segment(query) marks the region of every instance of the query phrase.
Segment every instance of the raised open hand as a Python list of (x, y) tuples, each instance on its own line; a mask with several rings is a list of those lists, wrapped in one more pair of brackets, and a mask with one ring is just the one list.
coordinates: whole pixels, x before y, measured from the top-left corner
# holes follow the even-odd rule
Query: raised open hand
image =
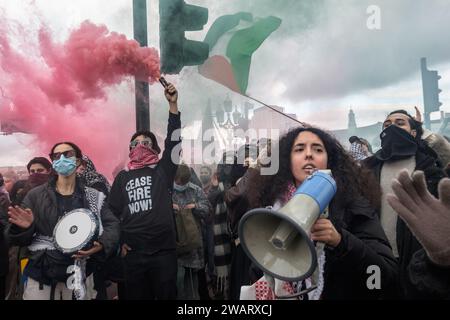
[(16, 206), (14, 207), (9, 207), (8, 210), (9, 222), (14, 224), (20, 227), (25, 229), (29, 228), (32, 224), (34, 220), (33, 212), (29, 209), (25, 209), (18, 207), (20, 206)]
[(430, 194), (427, 188), (423, 171), (415, 171), (411, 178), (407, 170), (402, 170), (398, 176), (398, 178), (393, 180), (392, 187), (395, 195), (391, 194), (387, 195), (387, 200), (392, 207), (406, 223), (412, 232), (425, 249), (430, 259), (437, 264), (441, 265), (450, 266), (450, 179), (446, 178), (441, 180), (438, 187), (440, 200)]

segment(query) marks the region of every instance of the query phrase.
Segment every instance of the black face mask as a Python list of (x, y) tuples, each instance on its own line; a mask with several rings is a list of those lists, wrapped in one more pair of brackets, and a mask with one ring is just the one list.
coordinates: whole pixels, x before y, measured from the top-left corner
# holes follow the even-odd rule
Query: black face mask
[(205, 185), (206, 184), (210, 181), (211, 177), (210, 175), (200, 175), (200, 181), (203, 182), (201, 183)]
[(406, 158), (415, 155), (418, 149), (418, 145), (416, 141), (413, 136), (403, 129), (395, 125), (391, 125), (383, 130), (380, 135), (381, 143), (381, 149), (376, 153), (376, 157), (382, 161), (391, 160), (397, 160)]
[(37, 173), (29, 176), (28, 180), (28, 184), (33, 188), (37, 186), (41, 185), (45, 183), (49, 180), (50, 175), (48, 174), (43, 174)]

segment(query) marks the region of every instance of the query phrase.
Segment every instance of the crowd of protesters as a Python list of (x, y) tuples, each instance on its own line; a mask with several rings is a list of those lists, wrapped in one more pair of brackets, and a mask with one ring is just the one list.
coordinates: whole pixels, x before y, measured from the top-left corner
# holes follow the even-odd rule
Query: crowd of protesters
[[(242, 247), (238, 232), (239, 222), (248, 210), (270, 206), (274, 211), (285, 205), (307, 178), (317, 170), (330, 169), (337, 186), (337, 192), (329, 206), (329, 218), (319, 218), (312, 227), (310, 237), (316, 243), (324, 243), (324, 249), (318, 257), (318, 267), (322, 281), (316, 289), (296, 299), (379, 299), (450, 298), (450, 181), (448, 177), (450, 166), (450, 144), (447, 138), (423, 129), (419, 113), (414, 117), (404, 110), (395, 110), (388, 115), (380, 129), (381, 149), (375, 152), (364, 137), (352, 136), (348, 150), (325, 130), (304, 126), (292, 129), (277, 142), (262, 138), (256, 145), (245, 145), (235, 152), (225, 152), (217, 167), (202, 166), (197, 173), (173, 154), (181, 139), (172, 139), (173, 133), (181, 127), (177, 90), (169, 83), (164, 92), (170, 108), (167, 135), (162, 152), (154, 133), (140, 130), (131, 136), (129, 147), (129, 161), (125, 168), (117, 173), (112, 184), (97, 171), (91, 159), (82, 152), (82, 147), (68, 141), (57, 142), (50, 151), (49, 160), (42, 156), (31, 159), (27, 165), (28, 179), (19, 179), (11, 174), (0, 176), (0, 299), (69, 300), (78, 297), (69, 286), (67, 269), (77, 261), (86, 261), (84, 299), (157, 300), (239, 300), (242, 296), (242, 288), (256, 284), (265, 275), (246, 254)], [(99, 222), (101, 231), (91, 245), (70, 255), (60, 251), (54, 244), (54, 227), (65, 214), (79, 208), (89, 209)], [(372, 265), (380, 267), (381, 287), (375, 291), (367, 286), (367, 268)], [(282, 284), (293, 293), (307, 289), (311, 282), (307, 280)], [(275, 156), (280, 168), (274, 175), (263, 175), (260, 169), (274, 161)], [(274, 299), (274, 295), (264, 294), (253, 298)], [(276, 143), (279, 153), (271, 152)]]

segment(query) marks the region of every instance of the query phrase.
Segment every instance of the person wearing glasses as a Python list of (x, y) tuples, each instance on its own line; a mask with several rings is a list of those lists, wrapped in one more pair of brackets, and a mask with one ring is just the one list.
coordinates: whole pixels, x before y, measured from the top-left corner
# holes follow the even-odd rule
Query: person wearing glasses
[(176, 281), (177, 276), (176, 232), (172, 199), (173, 184), (179, 160), (179, 154), (174, 149), (180, 142), (179, 132), (181, 125), (177, 102), (178, 98), (178, 92), (172, 84), (168, 84), (165, 90), (165, 96), (169, 103), (169, 115), (167, 135), (165, 142), (165, 148), (160, 160), (159, 157), (160, 149), (154, 134), (148, 131), (139, 131), (132, 136), (129, 147), (129, 162), (126, 169), (119, 172), (111, 188), (109, 203), (111, 210), (121, 221), (121, 255), (123, 260), (124, 272), (125, 296), (119, 294), (119, 299), (140, 300), (161, 300), (176, 299), (177, 295)]
[[(24, 287), (23, 300), (72, 300), (73, 296), (72, 290), (68, 289), (66, 283), (68, 277), (67, 268), (74, 264), (74, 259), (88, 258), (86, 274), (87, 299), (95, 298), (92, 271), (95, 266), (96, 261), (103, 261), (116, 250), (119, 240), (119, 222), (109, 209), (105, 201), (105, 195), (97, 190), (85, 186), (82, 180), (76, 177), (76, 169), (81, 164), (82, 152), (78, 146), (70, 142), (63, 142), (55, 144), (51, 151), (50, 156), (55, 175), (51, 177), (47, 183), (33, 189), (28, 193), (20, 206), (9, 207), (8, 214), (10, 223), (6, 232), (10, 245), (27, 246), (30, 252), (29, 261), (24, 271), (27, 281)], [(90, 210), (99, 218), (101, 227), (99, 237), (92, 247), (72, 255), (64, 254), (55, 248), (53, 235), (55, 226), (60, 218), (66, 213), (79, 208), (85, 208)]]

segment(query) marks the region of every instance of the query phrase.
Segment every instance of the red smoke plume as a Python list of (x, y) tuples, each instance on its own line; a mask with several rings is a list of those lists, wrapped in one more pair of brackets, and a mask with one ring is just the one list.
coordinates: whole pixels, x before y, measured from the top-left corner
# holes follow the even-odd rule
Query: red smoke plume
[[(15, 30), (26, 43), (21, 43), (18, 49), (9, 40), (7, 30), (0, 30), (0, 85), (3, 92), (0, 98), (0, 119), (4, 122), (12, 119), (20, 121), (21, 129), (36, 134), (36, 140), (33, 146), (16, 146), (34, 148), (37, 156), (48, 154), (54, 143), (62, 141), (71, 141), (79, 145), (83, 152), (92, 158), (99, 171), (110, 177), (113, 170), (126, 154), (129, 139), (134, 130), (135, 121), (134, 104), (129, 104), (110, 98), (112, 90), (118, 90), (117, 85), (133, 76), (150, 83), (157, 81), (160, 76), (160, 63), (157, 50), (152, 48), (141, 48), (136, 41), (127, 39), (124, 35), (109, 31), (105, 26), (98, 26), (86, 20), (80, 27), (72, 32), (65, 43), (60, 44), (53, 41), (50, 31), (43, 26), (39, 32), (37, 50), (32, 45), (37, 39), (29, 39), (22, 29)], [(130, 97), (129, 101), (134, 101), (134, 92), (130, 91)]]

